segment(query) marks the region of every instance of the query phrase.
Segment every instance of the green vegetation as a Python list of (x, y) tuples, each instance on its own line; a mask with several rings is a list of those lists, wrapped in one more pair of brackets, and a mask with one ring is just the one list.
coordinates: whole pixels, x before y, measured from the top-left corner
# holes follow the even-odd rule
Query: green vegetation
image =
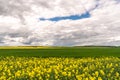
[(98, 56), (115, 56), (120, 57), (120, 47), (51, 47), (45, 46), (47, 47), (37, 46), (26, 46), (18, 47), (15, 46), (11, 47), (0, 47), (0, 56), (31, 56), (46, 57), (51, 57), (49, 56), (53, 57), (51, 56), (58, 57), (76, 57), (91, 56), (95, 56), (93, 57)]

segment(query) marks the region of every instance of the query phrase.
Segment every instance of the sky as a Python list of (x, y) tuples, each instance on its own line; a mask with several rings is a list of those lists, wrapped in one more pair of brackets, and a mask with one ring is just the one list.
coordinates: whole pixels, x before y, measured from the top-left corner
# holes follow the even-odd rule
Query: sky
[(21, 46), (25, 45), (40, 46), (81, 46), (92, 45), (113, 46), (120, 46), (120, 0), (0, 0), (0, 46)]

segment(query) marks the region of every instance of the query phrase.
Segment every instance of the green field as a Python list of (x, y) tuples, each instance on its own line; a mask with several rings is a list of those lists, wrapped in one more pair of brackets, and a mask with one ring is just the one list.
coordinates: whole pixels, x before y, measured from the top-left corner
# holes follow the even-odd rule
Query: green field
[(89, 56), (95, 56), (93, 57), (98, 56), (115, 56), (120, 57), (120, 47), (42, 47), (32, 46), (34, 47), (30, 46), (31, 47), (27, 46), (29, 47), (24, 46), (20, 47), (12, 46), (14, 47), (0, 47), (0, 56), (31, 56), (46, 57), (62, 57), (60, 56), (65, 57), (81, 57), (86, 56), (84, 57)]

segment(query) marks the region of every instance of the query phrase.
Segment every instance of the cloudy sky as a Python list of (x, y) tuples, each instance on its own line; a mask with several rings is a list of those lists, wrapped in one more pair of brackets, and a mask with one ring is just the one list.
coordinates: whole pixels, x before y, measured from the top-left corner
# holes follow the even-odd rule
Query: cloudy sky
[(107, 45), (120, 46), (120, 0), (0, 0), (0, 46), (4, 46), (25, 45), (38, 45), (63, 46), (73, 46), (94, 45)]

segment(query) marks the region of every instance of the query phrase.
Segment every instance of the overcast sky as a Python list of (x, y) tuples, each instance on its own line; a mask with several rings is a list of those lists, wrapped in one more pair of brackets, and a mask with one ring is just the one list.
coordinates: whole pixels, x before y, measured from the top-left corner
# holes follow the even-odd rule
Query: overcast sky
[(94, 45), (103, 45), (120, 46), (120, 0), (0, 0), (0, 46), (5, 46), (26, 45), (38, 45), (63, 46), (73, 46)]

